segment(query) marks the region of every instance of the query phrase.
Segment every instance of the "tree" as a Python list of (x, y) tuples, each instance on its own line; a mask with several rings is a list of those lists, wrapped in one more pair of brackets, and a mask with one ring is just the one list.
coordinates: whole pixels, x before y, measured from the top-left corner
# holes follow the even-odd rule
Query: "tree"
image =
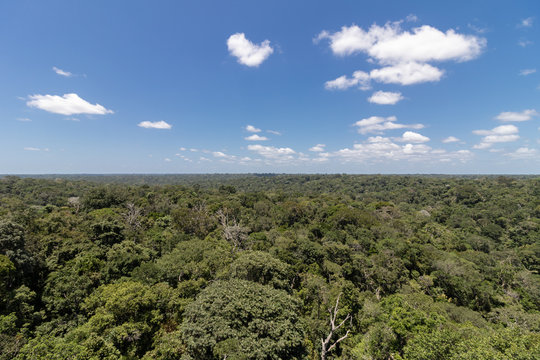
[(328, 353), (335, 349), (338, 344), (339, 343), (347, 338), (350, 332), (348, 329), (345, 334), (336, 340), (332, 344), (331, 341), (334, 336), (338, 331), (351, 317), (350, 313), (336, 326), (336, 320), (338, 315), (339, 309), (339, 301), (341, 296), (341, 292), (336, 299), (336, 303), (334, 309), (329, 308), (330, 318), (329, 320), (330, 324), (330, 331), (326, 338), (321, 338), (321, 360), (326, 360)]
[(298, 313), (298, 303), (284, 291), (244, 280), (234, 279), (226, 281), (217, 281), (201, 292), (195, 301), (186, 308), (181, 329), (187, 345), (187, 351), (193, 358), (202, 360), (219, 359), (237, 360), (242, 359), (300, 359), (304, 354), (304, 332)]

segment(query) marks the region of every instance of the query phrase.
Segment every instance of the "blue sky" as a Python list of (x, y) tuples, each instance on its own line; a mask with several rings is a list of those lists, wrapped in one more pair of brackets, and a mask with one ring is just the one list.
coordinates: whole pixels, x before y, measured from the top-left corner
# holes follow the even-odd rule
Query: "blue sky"
[(414, 173), (540, 173), (540, 1), (376, 1), (36, 1), (1, 1), (0, 7), (0, 173), (204, 173), (225, 172)]

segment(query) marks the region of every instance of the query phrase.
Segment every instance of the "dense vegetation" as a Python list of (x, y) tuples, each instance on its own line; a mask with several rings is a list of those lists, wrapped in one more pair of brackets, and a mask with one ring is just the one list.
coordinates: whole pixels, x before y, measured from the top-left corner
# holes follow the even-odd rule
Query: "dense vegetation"
[(194, 176), (110, 177), (55, 179), (4, 177), (0, 179), (0, 359), (427, 359), (540, 359), (540, 179), (536, 177), (453, 177), (308, 175)]

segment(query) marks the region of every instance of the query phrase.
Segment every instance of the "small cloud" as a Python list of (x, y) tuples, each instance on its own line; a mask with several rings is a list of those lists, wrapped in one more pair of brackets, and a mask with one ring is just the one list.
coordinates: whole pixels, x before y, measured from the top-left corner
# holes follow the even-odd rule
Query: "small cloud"
[(270, 44), (270, 40), (265, 40), (258, 45), (253, 43), (246, 38), (244, 33), (237, 33), (230, 36), (227, 41), (229, 53), (237, 58), (238, 63), (251, 67), (257, 67), (265, 61), (274, 51)]
[(459, 139), (453, 136), (450, 136), (442, 140), (443, 143), (451, 143), (460, 141)]
[(70, 93), (62, 96), (54, 95), (32, 95), (28, 96), (27, 106), (41, 109), (53, 113), (70, 116), (68, 115), (82, 114), (97, 115), (112, 114), (114, 111), (106, 109), (106, 108), (99, 104), (92, 104), (81, 98), (76, 93)]
[(251, 125), (247, 125), (245, 128), (245, 130), (249, 132), (256, 133), (261, 132), (261, 129), (255, 127)]
[(297, 154), (294, 150), (290, 148), (279, 148), (271, 146), (253, 145), (249, 145), (247, 150), (253, 151), (264, 157), (269, 159), (280, 160), (289, 160), (293, 158), (292, 155)]
[(496, 119), (505, 122), (519, 122), (531, 120), (534, 116), (535, 117), (539, 115), (537, 111), (533, 109), (528, 109), (521, 112), (502, 112), (494, 118)]
[(403, 133), (402, 137), (396, 139), (397, 141), (411, 143), (422, 143), (430, 141), (431, 140), (427, 137), (418, 133), (410, 131), (407, 131)]
[(273, 130), (266, 130), (266, 132), (276, 135), (280, 136), (281, 134), (282, 136), (281, 132)]
[(503, 125), (494, 128), (490, 130), (477, 130), (473, 131), (474, 134), (484, 136), (479, 144), (473, 146), (474, 149), (485, 149), (490, 148), (493, 144), (498, 143), (512, 142), (519, 139), (518, 131), (519, 131), (517, 127), (513, 125)]
[(326, 145), (324, 144), (317, 144), (309, 149), (309, 151), (316, 152), (324, 152), (325, 150)]
[(180, 147), (179, 150), (181, 151), (185, 151), (188, 150), (184, 147)]
[(521, 21), (518, 25), (518, 27), (522, 27), (524, 28), (528, 27), (532, 27), (534, 22), (534, 21), (533, 17), (528, 17), (528, 18), (521, 20)]
[(477, 26), (469, 23), (467, 26), (472, 30), (479, 34), (484, 34), (489, 30), (486, 28)]
[(71, 72), (67, 71), (65, 71), (56, 67), (52, 67), (53, 71), (57, 74), (66, 77), (70, 77), (74, 75)]
[(27, 151), (41, 151), (41, 149), (40, 148), (32, 147), (24, 147), (24, 150)]
[(533, 44), (533, 42), (529, 40), (520, 40), (519, 42), (518, 40), (518, 45), (522, 47), (526, 47), (532, 44)]
[(253, 134), (253, 135), (243, 138), (248, 141), (265, 141), (269, 140), (268, 138), (264, 136), (260, 136), (257, 134)]
[(150, 122), (152, 121), (143, 121), (138, 124), (138, 126), (143, 128), (162, 129), (170, 129), (173, 127), (172, 126), (164, 121)]
[(384, 117), (373, 116), (358, 121), (353, 125), (358, 127), (358, 132), (361, 134), (373, 133), (380, 134), (387, 130), (391, 130), (408, 128), (415, 129), (421, 129), (425, 126), (421, 124), (401, 124), (396, 122), (397, 118), (394, 116)]
[(530, 75), (531, 74), (536, 73), (537, 70), (535, 69), (524, 69), (519, 72), (519, 75), (524, 76)]
[(536, 158), (538, 157), (538, 153), (536, 149), (532, 149), (525, 147), (520, 147), (515, 151), (504, 155), (509, 156), (516, 159), (531, 158)]
[(32, 120), (28, 118), (18, 118), (15, 120), (22, 122), (31, 122)]
[(170, 162), (173, 161), (169, 158), (165, 158), (164, 161), (166, 162)]
[(417, 22), (419, 20), (417, 16), (414, 14), (410, 14), (406, 17), (406, 21), (409, 22)]
[(353, 73), (353, 78), (348, 78), (344, 75), (333, 80), (325, 82), (325, 88), (328, 90), (345, 90), (349, 88), (354, 86), (358, 86), (362, 90), (368, 90), (371, 88), (370, 83), (370, 76), (368, 73), (361, 71), (357, 71)]
[(391, 92), (377, 91), (370, 97), (368, 98), (368, 102), (382, 105), (393, 105), (400, 101), (404, 98), (400, 92)]

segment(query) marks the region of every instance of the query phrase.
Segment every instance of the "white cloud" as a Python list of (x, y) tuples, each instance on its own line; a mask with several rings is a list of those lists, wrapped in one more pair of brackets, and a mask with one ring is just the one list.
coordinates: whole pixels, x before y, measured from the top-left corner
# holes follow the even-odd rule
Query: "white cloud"
[(170, 129), (173, 127), (172, 126), (164, 121), (158, 121), (154, 122), (148, 121), (143, 121), (138, 124), (139, 127), (157, 129)]
[(251, 125), (247, 125), (245, 128), (245, 130), (249, 132), (256, 133), (261, 132), (261, 129), (255, 127)]
[(327, 156), (340, 158), (346, 162), (379, 162), (383, 160), (391, 160), (430, 161), (441, 161), (446, 162), (455, 160), (464, 162), (470, 159), (474, 155), (468, 150), (461, 150), (450, 152), (440, 149), (434, 149), (424, 144), (414, 144), (408, 143), (403, 145), (399, 145), (395, 143), (389, 138), (378, 136), (369, 138), (364, 143), (354, 144), (352, 148), (346, 148), (330, 154)]
[(466, 61), (478, 57), (486, 45), (486, 40), (476, 36), (460, 34), (451, 29), (444, 32), (428, 25), (415, 28), (410, 31), (402, 30), (398, 21), (393, 23), (387, 23), (383, 26), (373, 25), (366, 31), (356, 25), (342, 27), (341, 31), (331, 34), (326, 31), (319, 33), (318, 40), (329, 39), (331, 48), (334, 54), (342, 56), (360, 52), (364, 52), (381, 63), (392, 64), (404, 62), (415, 62), (444, 61), (452, 60), (459, 61)]
[(170, 162), (173, 161), (169, 158), (165, 158), (164, 161), (166, 162)]
[(524, 76), (530, 75), (531, 74), (536, 73), (537, 70), (535, 69), (524, 69), (519, 72), (519, 75)]
[(476, 130), (472, 132), (475, 134), (484, 136), (479, 144), (476, 145), (472, 148), (479, 149), (485, 149), (491, 147), (493, 144), (498, 143), (510, 142), (515, 141), (519, 139), (518, 131), (519, 131), (517, 127), (513, 125), (503, 125), (494, 128), (490, 130)]
[(521, 112), (502, 112), (498, 115), (495, 118), (495, 119), (506, 122), (519, 122), (531, 120), (534, 117), (538, 116), (539, 114), (536, 110), (532, 109), (528, 109)]
[(18, 118), (15, 120), (22, 122), (30, 122), (33, 121), (29, 118)]
[[(324, 31), (319, 34), (316, 40), (329, 39), (330, 47), (335, 55), (344, 56), (362, 52), (369, 56), (368, 62), (381, 64), (382, 68), (372, 70), (369, 74), (362, 71), (355, 72), (352, 78), (341, 76), (334, 80), (326, 82), (325, 87), (329, 89), (338, 89), (343, 90), (357, 85), (364, 90), (369, 89), (369, 80), (385, 83), (392, 83), (404, 85), (409, 85), (427, 82), (438, 82), (445, 72), (427, 62), (456, 61), (461, 62), (476, 58), (481, 54), (486, 45), (486, 39), (477, 36), (460, 34), (451, 29), (443, 32), (433, 27), (426, 25), (408, 31), (401, 28), (401, 22), (392, 22), (381, 26), (374, 24), (369, 29), (365, 30), (355, 25), (349, 27), (345, 26), (338, 32), (332, 33)], [(406, 20), (418, 20), (415, 16)]]
[(253, 151), (264, 157), (268, 159), (281, 160), (288, 160), (292, 159), (294, 154), (297, 154), (293, 149), (289, 148), (279, 148), (271, 146), (253, 145), (248, 145), (248, 150)]
[(276, 135), (278, 135), (278, 136), (282, 134), (278, 131), (272, 130), (266, 130), (266, 132)]
[(370, 75), (362, 71), (357, 71), (353, 73), (353, 78), (348, 78), (344, 75), (339, 77), (336, 79), (329, 81), (325, 82), (325, 88), (329, 90), (344, 90), (354, 86), (358, 86), (361, 90), (367, 90), (371, 88), (369, 83), (370, 79)]
[(309, 151), (316, 152), (324, 152), (326, 145), (324, 144), (317, 144), (309, 149)]
[(525, 19), (524, 19), (520, 22), (518, 26), (521, 27), (532, 27), (534, 21), (533, 17), (529, 17)]
[(427, 82), (436, 82), (440, 80), (445, 72), (428, 64), (424, 64), (413, 62), (407, 62), (372, 70), (369, 74), (362, 71), (357, 71), (353, 73), (353, 77), (349, 78), (344, 75), (325, 83), (325, 88), (329, 90), (345, 90), (356, 85), (362, 90), (368, 90), (371, 88), (370, 81), (373, 80), (381, 83), (392, 84), (410, 85)]
[(246, 38), (244, 33), (237, 33), (230, 36), (227, 41), (229, 53), (237, 58), (239, 63), (251, 67), (257, 67), (269, 57), (273, 53), (273, 49), (270, 45), (269, 40), (265, 40), (259, 45), (253, 43)]
[(32, 147), (24, 147), (24, 150), (27, 151), (41, 151), (41, 149), (40, 148)]
[(453, 136), (450, 136), (442, 140), (443, 143), (451, 143), (460, 141), (459, 139)]
[(85, 114), (99, 115), (112, 114), (114, 111), (106, 109), (106, 108), (99, 104), (92, 104), (79, 97), (75, 92), (61, 96), (55, 95), (31, 95), (28, 97), (27, 106), (41, 109), (50, 112), (64, 115)]
[(418, 21), (418, 17), (414, 14), (410, 14), (406, 17), (406, 21), (409, 22), (416, 22)]
[(260, 136), (257, 134), (253, 134), (253, 135), (243, 138), (248, 141), (265, 141), (269, 140), (268, 138), (264, 136)]
[(431, 140), (427, 137), (418, 133), (410, 131), (407, 131), (403, 133), (402, 137), (396, 139), (397, 141), (411, 143), (422, 143), (430, 141)]
[(215, 157), (222, 158), (226, 158), (228, 157), (225, 153), (217, 151), (216, 152), (212, 152), (212, 155)]
[(384, 83), (392, 83), (404, 85), (409, 85), (427, 82), (436, 82), (440, 80), (444, 73), (444, 71), (425, 63), (423, 64), (415, 62), (409, 62), (407, 63), (401, 63), (394, 65), (372, 70), (370, 73), (370, 78), (376, 81)]
[(532, 44), (533, 44), (533, 42), (529, 40), (525, 40), (527, 39), (518, 41), (518, 45), (522, 47), (526, 47)]
[(517, 159), (538, 158), (538, 153), (536, 149), (532, 149), (525, 147), (520, 147), (515, 151), (504, 155)]
[(53, 71), (57, 74), (66, 77), (70, 77), (74, 75), (71, 72), (67, 71), (65, 71), (56, 67), (52, 67)]
[(373, 93), (371, 97), (367, 98), (370, 103), (374, 103), (384, 105), (393, 105), (403, 99), (402, 93), (398, 92), (390, 92), (378, 91), (374, 93)]
[(375, 133), (381, 134), (383, 132), (387, 130), (401, 129), (405, 128), (418, 129), (422, 129), (424, 126), (421, 124), (404, 124), (396, 123), (397, 119), (395, 116), (386, 117), (382, 117), (373, 116), (358, 121), (353, 125), (358, 127), (358, 131), (360, 134)]

